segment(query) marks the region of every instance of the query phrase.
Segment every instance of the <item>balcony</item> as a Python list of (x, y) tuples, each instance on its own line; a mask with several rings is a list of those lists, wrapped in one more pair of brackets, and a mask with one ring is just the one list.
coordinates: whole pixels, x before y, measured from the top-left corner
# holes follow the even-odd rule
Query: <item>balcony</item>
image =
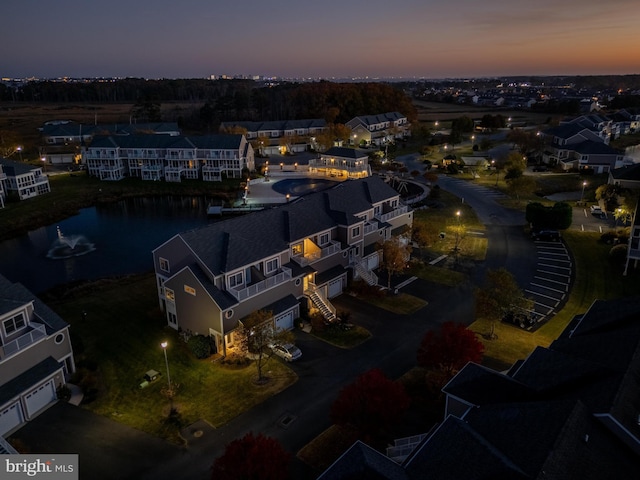
[(376, 232), (379, 228), (378, 223), (376, 222), (366, 222), (364, 226), (364, 234), (367, 235), (371, 233)]
[(241, 289), (231, 288), (227, 291), (239, 301), (243, 301), (260, 293), (289, 281), (292, 279), (292, 270), (286, 267), (282, 267), (281, 272), (275, 275), (268, 277), (264, 280), (258, 282)]
[(392, 219), (397, 217), (408, 212), (408, 206), (400, 206), (394, 210), (384, 214), (376, 215), (376, 219), (377, 219), (381, 222), (387, 222)]
[(329, 245), (321, 249), (302, 255), (294, 256), (290, 257), (299, 265), (303, 267), (334, 254), (339, 253), (342, 249), (340, 242), (331, 242)]
[(32, 330), (7, 343), (1, 347), (2, 351), (2, 359), (8, 358), (20, 352), (41, 339), (46, 338), (46, 331), (44, 325), (35, 324), (31, 324)]

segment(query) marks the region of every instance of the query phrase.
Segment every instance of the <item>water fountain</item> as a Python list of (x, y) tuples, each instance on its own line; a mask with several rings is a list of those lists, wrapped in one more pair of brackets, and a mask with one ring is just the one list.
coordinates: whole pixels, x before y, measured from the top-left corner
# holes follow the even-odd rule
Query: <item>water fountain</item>
[(54, 241), (50, 249), (47, 254), (47, 257), (51, 259), (64, 259), (77, 256), (81, 256), (91, 252), (96, 249), (94, 244), (88, 241), (84, 235), (77, 235), (65, 236), (62, 232), (59, 226), (56, 229), (58, 238)]

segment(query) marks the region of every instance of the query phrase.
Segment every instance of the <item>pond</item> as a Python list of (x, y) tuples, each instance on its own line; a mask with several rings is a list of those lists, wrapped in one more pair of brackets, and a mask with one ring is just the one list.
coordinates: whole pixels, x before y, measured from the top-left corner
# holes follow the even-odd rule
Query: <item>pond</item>
[(81, 210), (79, 214), (59, 222), (31, 231), (23, 236), (0, 243), (0, 273), (12, 281), (21, 283), (34, 293), (41, 293), (60, 284), (149, 271), (153, 269), (151, 251), (179, 232), (203, 226), (218, 219), (208, 218), (206, 213), (207, 205), (204, 197), (161, 197), (131, 199)]

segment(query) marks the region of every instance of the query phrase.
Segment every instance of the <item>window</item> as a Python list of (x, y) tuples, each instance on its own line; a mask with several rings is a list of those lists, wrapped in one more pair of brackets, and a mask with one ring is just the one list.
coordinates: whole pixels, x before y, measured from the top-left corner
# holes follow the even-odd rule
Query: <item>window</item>
[(360, 227), (358, 226), (352, 228), (352, 237), (358, 237), (360, 234)]
[(54, 337), (54, 340), (55, 344), (59, 345), (60, 344), (63, 342), (65, 337), (64, 334), (60, 333)]
[(229, 283), (229, 287), (234, 288), (243, 285), (243, 273), (241, 272), (237, 272), (237, 273), (229, 275), (228, 278)]
[(319, 245), (322, 246), (323, 246), (329, 243), (330, 238), (329, 233), (324, 233), (319, 236)]
[(302, 255), (303, 253), (303, 243), (301, 242), (292, 246), (292, 255), (296, 256), (297, 255)]
[(168, 288), (165, 288), (165, 295), (167, 299), (173, 302), (175, 301), (175, 295), (173, 290)]
[(184, 290), (185, 292), (190, 294), (194, 296), (196, 295), (196, 291), (194, 288), (187, 285), (184, 285)]
[(159, 265), (161, 270), (165, 272), (170, 272), (169, 262), (167, 259), (160, 257), (159, 260)]
[(265, 273), (269, 274), (275, 271), (279, 268), (279, 259), (277, 258), (272, 258), (274, 259), (267, 260), (265, 263)]
[(10, 318), (5, 320), (4, 320), (3, 324), (6, 335), (9, 335), (25, 327), (26, 323), (23, 313), (20, 313)]

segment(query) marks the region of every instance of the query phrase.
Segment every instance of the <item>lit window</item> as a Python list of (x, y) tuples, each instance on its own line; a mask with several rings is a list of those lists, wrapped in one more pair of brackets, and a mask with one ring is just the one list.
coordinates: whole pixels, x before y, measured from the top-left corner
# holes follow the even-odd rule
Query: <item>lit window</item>
[(165, 295), (167, 299), (171, 301), (175, 301), (175, 295), (173, 290), (168, 288), (165, 288)]
[(25, 327), (26, 323), (23, 313), (20, 313), (10, 318), (5, 320), (4, 320), (3, 324), (6, 335), (9, 335)]
[(187, 285), (184, 285), (184, 290), (185, 292), (190, 294), (194, 296), (196, 295), (196, 291), (194, 288)]
[(301, 243), (299, 243), (292, 246), (292, 253), (294, 256), (297, 255), (302, 255), (303, 253), (303, 244)]

